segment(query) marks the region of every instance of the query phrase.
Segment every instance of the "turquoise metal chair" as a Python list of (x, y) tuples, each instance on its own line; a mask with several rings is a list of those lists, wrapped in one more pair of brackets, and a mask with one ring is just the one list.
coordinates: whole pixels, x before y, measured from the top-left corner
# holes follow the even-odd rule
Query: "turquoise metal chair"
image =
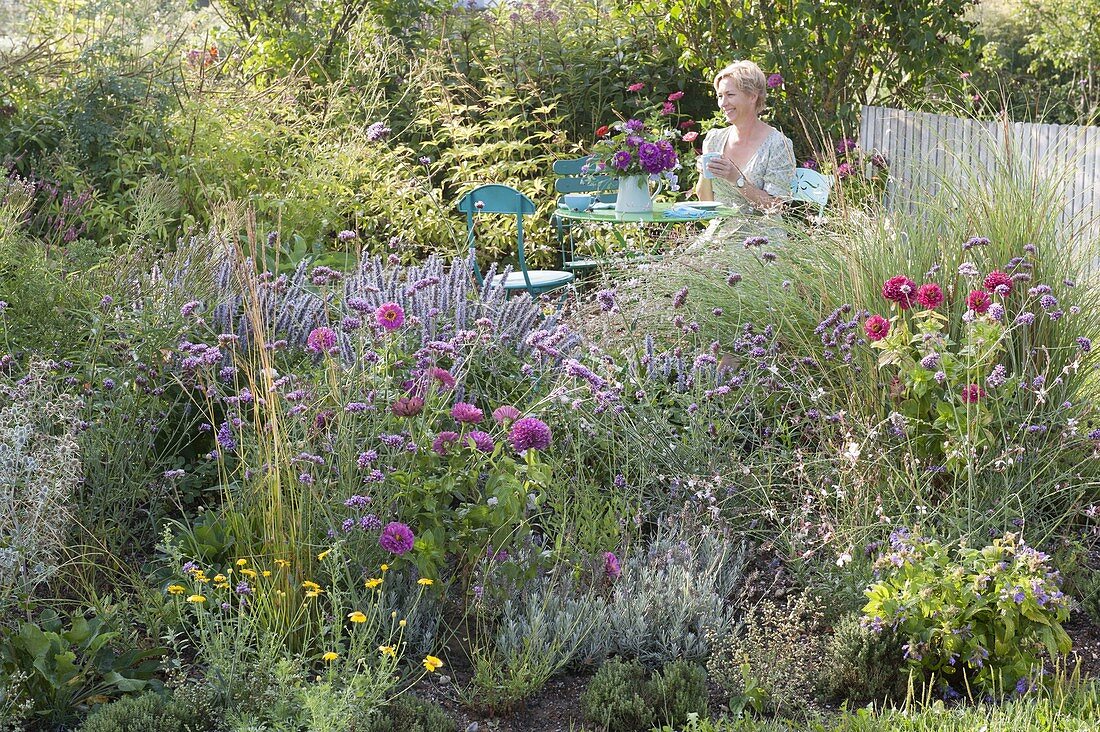
[(502, 285), (506, 291), (525, 290), (533, 296), (562, 287), (573, 281), (574, 275), (570, 272), (551, 270), (532, 270), (527, 267), (524, 245), (524, 216), (536, 213), (535, 204), (524, 194), (508, 185), (488, 184), (477, 187), (463, 196), (457, 208), (466, 215), (469, 254), (476, 277), (481, 284), (485, 280), (476, 262), (475, 214), (503, 214), (515, 216), (517, 225), (517, 242), (519, 271), (494, 276), (493, 281)]
[[(588, 193), (594, 195), (601, 203), (612, 203), (616, 201), (619, 182), (617, 177), (596, 174), (585, 166), (591, 165), (591, 155), (579, 158), (556, 161), (553, 165), (553, 171), (556, 176), (555, 183), (555, 190), (559, 195), (559, 204), (563, 195), (569, 193)], [(553, 214), (550, 222), (554, 228), (561, 256), (562, 268), (567, 270), (589, 268), (595, 265), (588, 263), (576, 263), (573, 251), (573, 224)]]
[(834, 180), (833, 176), (825, 176), (817, 171), (807, 168), (796, 168), (794, 178), (791, 183), (791, 199), (795, 201), (803, 201), (818, 205), (818, 216), (823, 215)]

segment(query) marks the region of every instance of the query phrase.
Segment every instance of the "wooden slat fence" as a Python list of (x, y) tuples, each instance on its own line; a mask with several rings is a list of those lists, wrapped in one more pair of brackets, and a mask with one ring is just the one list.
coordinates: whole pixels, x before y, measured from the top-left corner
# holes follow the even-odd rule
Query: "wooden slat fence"
[(1007, 154), (1060, 182), (1066, 203), (1060, 221), (1064, 235), (1076, 232), (1085, 239), (1076, 242), (1086, 246), (1100, 239), (1100, 127), (972, 120), (943, 115), (864, 105), (860, 124), (860, 145), (864, 150), (881, 152), (888, 161), (890, 173), (887, 195), (888, 206), (893, 210), (912, 210), (916, 202), (937, 192), (943, 179), (959, 182), (970, 180), (981, 170), (992, 172), (997, 164)]

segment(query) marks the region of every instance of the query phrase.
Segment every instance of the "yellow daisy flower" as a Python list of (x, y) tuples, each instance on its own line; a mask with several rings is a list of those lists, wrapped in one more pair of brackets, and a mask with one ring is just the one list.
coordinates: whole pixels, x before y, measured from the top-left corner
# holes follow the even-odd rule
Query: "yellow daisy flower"
[(272, 573), (271, 572), (270, 570), (265, 570), (261, 573), (264, 578), (266, 578), (270, 577)]
[(396, 658), (396, 650), (394, 646), (384, 645), (378, 647), (378, 651), (385, 656), (389, 656), (392, 658)]
[(186, 589), (182, 586), (177, 584), (172, 584), (167, 587), (167, 592), (172, 595), (179, 595), (184, 593)]
[(378, 587), (382, 584), (383, 580), (378, 578), (371, 578), (365, 581), (365, 586), (370, 589), (373, 589)]
[(431, 655), (426, 655), (423, 661), (423, 664), (425, 668), (429, 673), (434, 672), (439, 668), (443, 666), (443, 662), (438, 658)]
[(246, 568), (241, 570), (241, 574), (250, 578), (254, 578), (258, 576), (258, 574), (255, 570)]
[(387, 564), (381, 564), (380, 568), (383, 573), (389, 570), (389, 565)]
[(328, 651), (322, 656), (322, 660), (326, 662), (331, 662), (337, 659), (339, 656), (338, 654), (332, 651)]
[(428, 578), (421, 578), (418, 580), (418, 584), (424, 586), (430, 586), (433, 584), (433, 580)]
[(236, 564), (238, 567), (242, 567), (247, 566), (248, 562), (248, 560), (244, 558), (238, 558), (240, 559), (236, 560)]
[(305, 598), (315, 598), (319, 596), (324, 590), (310, 590), (305, 593)]
[(187, 598), (187, 602), (191, 603), (200, 604), (206, 601), (205, 595), (197, 594), (193, 594)]
[(316, 591), (321, 589), (317, 583), (310, 581), (304, 581), (301, 586), (307, 590)]
[(215, 583), (223, 583), (227, 581), (227, 577), (223, 574), (219, 573), (213, 579)]
[(367, 616), (363, 613), (359, 611), (354, 611), (347, 616), (351, 622), (356, 623), (363, 623), (367, 621)]
[(323, 561), (328, 555), (331, 551), (331, 549), (322, 552), (317, 555), (317, 560), (319, 561)]
[(291, 564), (289, 560), (281, 559), (275, 559), (274, 562), (275, 565), (280, 568), (289, 568)]

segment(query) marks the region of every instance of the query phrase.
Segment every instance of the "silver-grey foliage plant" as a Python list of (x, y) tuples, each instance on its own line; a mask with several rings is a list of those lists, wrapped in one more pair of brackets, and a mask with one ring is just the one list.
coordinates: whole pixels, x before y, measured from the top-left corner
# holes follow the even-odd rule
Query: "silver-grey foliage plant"
[(25, 376), (13, 383), (9, 380), (0, 381), (0, 440), (0, 618), (7, 603), (26, 597), (58, 568), (69, 525), (69, 501), (81, 478), (81, 466), (76, 436), (79, 401), (73, 397), (61, 394), (50, 381), (48, 363), (35, 362)]

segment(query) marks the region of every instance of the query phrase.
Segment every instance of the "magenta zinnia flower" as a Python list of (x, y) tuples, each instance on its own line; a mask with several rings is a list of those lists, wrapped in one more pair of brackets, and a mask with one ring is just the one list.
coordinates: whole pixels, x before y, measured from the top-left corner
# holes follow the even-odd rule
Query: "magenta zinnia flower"
[(453, 389), (456, 385), (456, 379), (448, 370), (438, 367), (431, 367), (428, 372), (430, 378), (439, 383), (442, 388), (449, 389)]
[(983, 285), (984, 289), (991, 293), (996, 291), (999, 286), (1003, 285), (1008, 289), (1003, 293), (1006, 294), (1011, 291), (1013, 284), (1013, 280), (1011, 276), (999, 270), (994, 270), (988, 274), (984, 280)]
[(417, 415), (423, 410), (425, 403), (424, 399), (418, 396), (410, 396), (398, 399), (391, 407), (391, 411), (395, 416), (402, 417), (412, 417)]
[(335, 331), (327, 327), (319, 327), (312, 330), (307, 337), (307, 348), (316, 353), (326, 353), (332, 349), (336, 343), (336, 335)]
[(480, 452), (485, 453), (492, 453), (495, 448), (495, 443), (491, 435), (481, 430), (473, 430), (466, 435), (466, 444)]
[(452, 417), (458, 422), (463, 423), (475, 424), (481, 421), (483, 417), (483, 411), (472, 404), (461, 402), (454, 404), (451, 413)]
[(989, 294), (983, 290), (972, 290), (967, 297), (967, 304), (968, 308), (980, 314), (986, 313), (991, 305), (991, 299)]
[(767, 77), (767, 86), (769, 89), (773, 89), (783, 85), (784, 80), (781, 74), (777, 73), (774, 73)]
[(402, 555), (412, 549), (414, 545), (414, 535), (411, 529), (405, 524), (398, 522), (390, 522), (383, 529), (379, 538), (379, 545), (386, 551), (396, 555)]
[(458, 441), (459, 437), (458, 433), (451, 431), (444, 431), (439, 433), (433, 442), (432, 447), (433, 451), (442, 456), (448, 454), (450, 446), (454, 443)]
[(872, 315), (864, 322), (864, 329), (867, 336), (871, 341), (880, 341), (888, 335), (891, 326), (889, 321), (880, 315)]
[(405, 315), (403, 308), (399, 304), (392, 302), (381, 304), (376, 310), (375, 315), (377, 323), (387, 330), (394, 330), (400, 327), (404, 323)]
[(493, 411), (492, 415), (494, 420), (499, 424), (503, 424), (514, 421), (521, 415), (520, 411), (515, 407), (511, 405), (502, 405)]
[(523, 452), (529, 449), (544, 451), (550, 446), (552, 438), (550, 428), (542, 421), (533, 417), (526, 417), (515, 422), (510, 431), (509, 440), (516, 451)]
[(917, 288), (914, 282), (903, 275), (898, 275), (887, 280), (882, 287), (882, 294), (885, 299), (897, 303), (902, 309), (906, 309), (910, 307), (915, 296)]
[(933, 309), (939, 306), (944, 300), (944, 295), (939, 285), (934, 283), (926, 283), (919, 287), (916, 294), (916, 299), (919, 304), (928, 309)]
[(962, 388), (961, 395), (962, 401), (965, 403), (977, 403), (981, 397), (985, 396), (985, 392), (976, 384), (970, 384)]

